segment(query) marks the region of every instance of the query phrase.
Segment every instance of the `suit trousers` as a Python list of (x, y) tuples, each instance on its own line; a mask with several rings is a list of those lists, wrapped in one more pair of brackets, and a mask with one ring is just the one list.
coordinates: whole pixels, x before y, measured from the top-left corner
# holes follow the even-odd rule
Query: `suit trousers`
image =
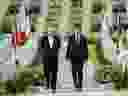
[(83, 74), (83, 70), (82, 72), (83, 68), (83, 64), (79, 63), (76, 64), (76, 62), (72, 61), (72, 72), (73, 80), (75, 88), (82, 88)]
[(50, 88), (51, 86), (52, 89), (56, 89), (56, 85), (57, 75), (57, 71), (58, 67), (57, 64), (58, 66), (57, 62), (52, 62), (51, 64), (51, 62), (47, 64), (44, 64), (44, 75), (46, 76), (47, 86), (45, 87)]

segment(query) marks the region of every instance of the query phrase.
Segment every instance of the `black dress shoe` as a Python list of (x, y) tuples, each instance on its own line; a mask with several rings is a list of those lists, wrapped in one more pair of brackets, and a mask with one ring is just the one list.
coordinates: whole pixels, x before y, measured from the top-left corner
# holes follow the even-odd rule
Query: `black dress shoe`
[(96, 80), (98, 83), (103, 84), (111, 83), (113, 81), (109, 80)]
[(43, 81), (39, 80), (33, 80), (32, 84), (34, 85), (32, 86), (44, 86), (45, 85)]
[(56, 93), (56, 89), (52, 89), (52, 93), (55, 94)]
[(75, 88), (75, 91), (80, 92), (82, 92), (82, 88)]

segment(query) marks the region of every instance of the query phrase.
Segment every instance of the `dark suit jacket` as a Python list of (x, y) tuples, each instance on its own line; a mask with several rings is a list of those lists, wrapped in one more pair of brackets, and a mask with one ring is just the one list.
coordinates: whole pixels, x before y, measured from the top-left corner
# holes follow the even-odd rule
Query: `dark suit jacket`
[(42, 45), (41, 43), (42, 46), (40, 47), (44, 49), (43, 50), (45, 56), (57, 56), (58, 52), (58, 50), (60, 47), (60, 38), (57, 36), (53, 36), (54, 40), (53, 43), (52, 48), (50, 48), (49, 39), (48, 41), (48, 36), (46, 36), (42, 38), (42, 43), (41, 41)]
[(77, 43), (75, 39), (75, 36), (73, 35), (71, 36), (69, 36), (69, 40), (68, 43), (69, 41), (67, 49), (66, 58), (75, 61), (73, 62), (77, 62), (78, 61), (79, 63), (79, 59), (81, 61), (85, 61), (83, 60), (88, 59), (88, 50), (87, 39), (82, 35), (80, 35), (80, 43)]
[(49, 39), (48, 41), (48, 36), (43, 36), (45, 37), (41, 37), (39, 41), (39, 44), (40, 48), (39, 49), (39, 53), (41, 56), (43, 64), (48, 64), (49, 71), (50, 69), (52, 70), (56, 69), (55, 70), (57, 69), (52, 67), (56, 67), (58, 63), (58, 56), (60, 45), (60, 40), (59, 36), (53, 36), (54, 40), (53, 43), (52, 48), (50, 48)]

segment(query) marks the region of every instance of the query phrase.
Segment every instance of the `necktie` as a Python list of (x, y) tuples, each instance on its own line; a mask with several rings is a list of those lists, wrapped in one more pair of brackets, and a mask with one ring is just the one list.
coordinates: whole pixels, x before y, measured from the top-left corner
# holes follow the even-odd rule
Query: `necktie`
[(80, 43), (80, 34), (76, 32), (75, 35), (75, 39), (77, 43)]
[(49, 40), (50, 48), (52, 48), (53, 42), (53, 38), (51, 37), (49, 37)]

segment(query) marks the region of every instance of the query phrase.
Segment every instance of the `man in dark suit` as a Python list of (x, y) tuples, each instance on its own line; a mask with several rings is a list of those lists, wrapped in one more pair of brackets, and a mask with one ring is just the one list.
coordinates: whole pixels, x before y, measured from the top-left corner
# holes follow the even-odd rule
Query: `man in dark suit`
[[(47, 81), (47, 86), (45, 87), (50, 88), (51, 85), (51, 87), (55, 93), (56, 87), (57, 74), (58, 66), (58, 56), (60, 45), (60, 37), (57, 35), (53, 35), (45, 33), (45, 35), (41, 37), (39, 41), (40, 43), (40, 45), (39, 45), (41, 49), (40, 50), (39, 48), (40, 52), (44, 66), (44, 73), (46, 77)], [(53, 44), (50, 44), (50, 40), (52, 43)]]
[[(82, 88), (83, 72), (82, 72), (84, 60), (87, 60), (88, 58), (88, 50), (87, 41), (85, 37), (80, 33), (75, 32), (73, 35), (69, 36), (69, 38), (67, 50), (66, 58), (70, 60), (72, 65), (72, 71), (73, 79), (75, 87), (76, 88), (81, 90)], [(80, 38), (75, 38), (78, 36)], [(75, 35), (76, 33), (77, 35), (77, 36)], [(78, 76), (77, 74), (78, 72)]]

